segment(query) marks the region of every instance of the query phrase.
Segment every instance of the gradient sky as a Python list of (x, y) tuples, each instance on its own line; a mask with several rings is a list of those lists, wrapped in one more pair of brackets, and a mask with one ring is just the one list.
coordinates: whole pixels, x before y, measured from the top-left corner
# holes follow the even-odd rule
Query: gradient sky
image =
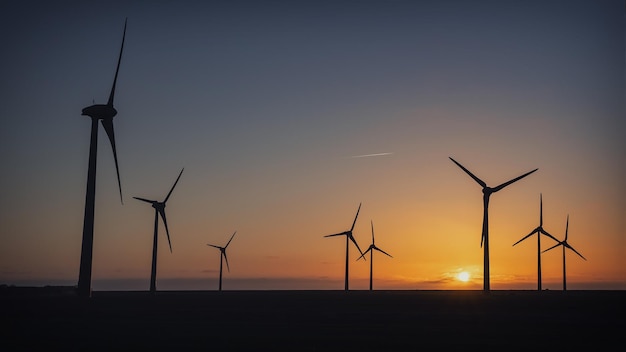
[[(173, 249), (170, 254), (162, 224), (159, 230), (158, 289), (216, 289), (220, 256), (208, 243), (222, 245), (237, 231), (228, 251), (231, 272), (224, 273), (223, 289), (343, 289), (345, 238), (322, 237), (349, 229), (359, 203), (363, 205), (353, 234), (364, 251), (371, 242), (370, 220), (374, 222), (377, 246), (394, 256), (375, 255), (375, 289), (482, 289), (482, 189), (448, 158), (453, 157), (492, 187), (538, 167), (538, 171), (491, 196), (490, 209), (491, 289), (537, 289), (536, 238), (511, 246), (539, 225), (539, 196), (543, 194), (544, 229), (562, 240), (569, 213), (569, 243), (589, 260), (567, 253), (568, 289), (626, 289), (625, 178), (624, 3), (616, 0), (560, 1), (389, 1), (197, 1), (65, 2), (3, 1), (0, 7), (0, 34), (2, 41), (0, 159), (2, 163), (0, 209), (0, 284), (77, 284), (86, 187), (90, 121), (80, 110), (93, 103), (106, 103), (112, 82), (126, 16), (129, 22), (116, 93), (114, 121), (124, 203), (120, 203), (111, 148), (102, 128), (99, 137), (92, 288), (97, 289), (149, 289), (154, 209), (132, 196), (163, 200), (183, 166), (185, 170), (166, 207)], [(543, 288), (562, 289), (561, 249), (543, 253)], [(370, 262), (355, 261), (359, 252), (350, 248), (351, 289), (366, 289)], [(472, 274), (468, 284), (455, 279), (462, 270)], [(544, 249), (554, 243), (542, 238)]]

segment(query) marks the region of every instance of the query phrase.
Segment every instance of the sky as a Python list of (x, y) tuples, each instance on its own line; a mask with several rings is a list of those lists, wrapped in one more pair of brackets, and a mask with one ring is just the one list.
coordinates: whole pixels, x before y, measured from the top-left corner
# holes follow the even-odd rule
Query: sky
[[(147, 290), (149, 286), (155, 209), (133, 197), (163, 200), (183, 167), (184, 171), (165, 207), (173, 249), (170, 253), (163, 225), (159, 224), (157, 290), (215, 290), (218, 286), (220, 252), (207, 244), (223, 245), (237, 231), (227, 250), (230, 271), (224, 270), (223, 289), (344, 289), (346, 238), (324, 236), (348, 230), (361, 203), (353, 234), (363, 252), (369, 247), (374, 226), (376, 245), (394, 257), (374, 253), (374, 289), (483, 289), (482, 188), (450, 160), (451, 156), (492, 188), (536, 168), (536, 172), (492, 195), (489, 206), (490, 289), (537, 289), (537, 242), (535, 236), (512, 246), (539, 225), (540, 196), (543, 200), (543, 229), (562, 241), (569, 215), (568, 242), (588, 260), (566, 252), (568, 289), (626, 289), (625, 174), (625, 96), (624, 3), (616, 0), (492, 1), (437, 1), (367, 0), (355, 1), (95, 1), (84, 2), (4, 1), (0, 4), (1, 73), (0, 186), (0, 285), (76, 285), (78, 280), (87, 175), (90, 119), (80, 113), (85, 106), (106, 102), (112, 85), (126, 17), (128, 22), (114, 105), (118, 112), (114, 124), (123, 198), (121, 204), (111, 148), (103, 128), (99, 132), (92, 284), (94, 290)], [(542, 254), (543, 289), (562, 289), (562, 255), (560, 247)], [(368, 289), (370, 263), (350, 246), (350, 289)], [(557, 243), (541, 237), (542, 251)], [(470, 274), (467, 283), (457, 279), (461, 271)]]

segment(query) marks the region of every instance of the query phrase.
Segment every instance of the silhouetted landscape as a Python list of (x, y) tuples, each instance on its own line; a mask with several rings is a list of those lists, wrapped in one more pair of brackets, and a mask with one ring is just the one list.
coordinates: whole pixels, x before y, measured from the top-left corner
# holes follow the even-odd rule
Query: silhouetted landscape
[(91, 350), (146, 348), (189, 350), (204, 349), (216, 350), (318, 351), (341, 350), (401, 351), (446, 348), (540, 348), (589, 347), (599, 351), (610, 346), (619, 346), (625, 326), (623, 313), (626, 300), (626, 291), (490, 291), (416, 291), (412, 290), (364, 291), (321, 290), (317, 291), (164, 291), (152, 295), (147, 291), (95, 291), (89, 300), (76, 295), (73, 287), (49, 287), (37, 288), (4, 286), (0, 289), (3, 315), (3, 344), (19, 350), (31, 350), (37, 348)]

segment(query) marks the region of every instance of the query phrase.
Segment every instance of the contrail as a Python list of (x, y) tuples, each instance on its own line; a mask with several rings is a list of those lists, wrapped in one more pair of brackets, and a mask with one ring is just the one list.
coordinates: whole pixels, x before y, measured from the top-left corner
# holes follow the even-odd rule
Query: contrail
[(351, 158), (360, 158), (371, 157), (382, 156), (391, 155), (394, 153), (388, 152), (384, 153), (367, 154), (363, 155), (351, 156)]

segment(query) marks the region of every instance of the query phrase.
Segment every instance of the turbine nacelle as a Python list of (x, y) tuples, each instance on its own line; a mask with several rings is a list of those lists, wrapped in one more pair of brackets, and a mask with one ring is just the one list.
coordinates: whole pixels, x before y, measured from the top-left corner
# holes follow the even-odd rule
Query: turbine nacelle
[(113, 106), (105, 104), (95, 104), (82, 109), (82, 115), (85, 116), (90, 116), (90, 117), (104, 120), (105, 119), (112, 119), (117, 114), (117, 110)]

